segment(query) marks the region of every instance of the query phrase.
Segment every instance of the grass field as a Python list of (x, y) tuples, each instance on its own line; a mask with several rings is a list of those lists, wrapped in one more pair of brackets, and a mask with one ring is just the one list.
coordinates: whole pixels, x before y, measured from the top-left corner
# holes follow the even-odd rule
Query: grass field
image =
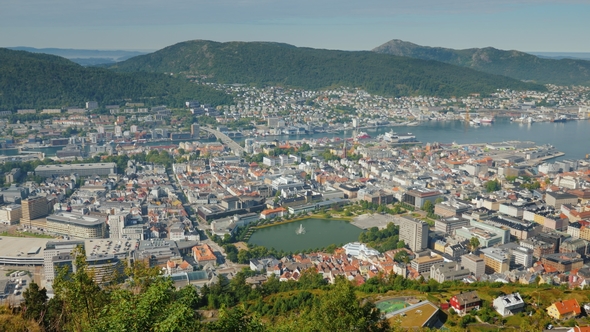
[(404, 308), (408, 306), (406, 302), (398, 300), (388, 300), (390, 301), (386, 301), (380, 302), (376, 304), (377, 308), (381, 310), (382, 312), (387, 313), (393, 312)]

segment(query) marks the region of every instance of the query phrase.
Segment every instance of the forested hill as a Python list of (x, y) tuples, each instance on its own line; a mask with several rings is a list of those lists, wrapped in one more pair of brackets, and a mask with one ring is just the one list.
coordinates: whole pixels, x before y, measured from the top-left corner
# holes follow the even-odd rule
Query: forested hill
[(530, 54), (517, 51), (505, 51), (490, 47), (459, 50), (444, 48), (422, 46), (399, 40), (392, 40), (372, 50), (377, 53), (403, 56), (426, 60), (434, 60), (498, 75), (508, 76), (519, 80), (532, 81), (544, 84), (571, 85), (590, 85), (590, 61), (571, 59), (560, 59), (560, 60), (541, 58)]
[(143, 102), (150, 104), (163, 104), (180, 106), (188, 99), (194, 99), (213, 104), (227, 103), (231, 101), (230, 97), (209, 87), (195, 84), (186, 80), (155, 73), (116, 73), (104, 68), (86, 68), (58, 56), (32, 53), (24, 51), (16, 51), (0, 48), (0, 110), (13, 110), (17, 108), (47, 108), (67, 106), (81, 106), (87, 101), (97, 101), (101, 104), (121, 104), (126, 101)]
[(263, 85), (279, 85), (310, 89), (318, 89), (338, 86), (359, 87), (373, 93), (391, 96), (418, 95), (458, 96), (473, 93), (490, 93), (499, 88), (505, 88), (517, 90), (544, 90), (543, 86), (523, 82), (505, 77), (478, 72), (470, 69), (450, 65), (438, 62), (394, 56), (365, 51), (357, 52), (302, 48), (284, 44), (260, 42), (237, 42), (221, 43), (209, 41), (196, 40), (179, 43), (150, 54), (138, 56), (110, 66), (114, 70), (126, 72), (136, 72), (140, 71), (205, 76), (214, 82), (225, 83), (239, 83)]

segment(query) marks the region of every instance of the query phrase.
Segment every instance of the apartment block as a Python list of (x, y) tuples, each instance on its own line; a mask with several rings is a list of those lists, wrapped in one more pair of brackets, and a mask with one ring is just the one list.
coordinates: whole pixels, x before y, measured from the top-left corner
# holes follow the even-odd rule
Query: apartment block
[(506, 250), (498, 248), (486, 248), (481, 250), (484, 255), (485, 271), (486, 274), (501, 273), (508, 271), (510, 267), (511, 256), (509, 252)]
[(428, 246), (428, 236), (429, 228), (428, 224), (421, 220), (416, 219), (409, 217), (403, 217), (399, 218), (400, 228), (399, 235), (399, 239), (404, 241), (407, 246), (413, 251), (420, 251), (426, 249)]
[(472, 254), (469, 254), (461, 256), (461, 266), (465, 268), (471, 272), (476, 278), (478, 278), (485, 274), (485, 264), (484, 259), (478, 256)]
[(48, 212), (48, 204), (47, 200), (45, 196), (34, 196), (26, 199), (22, 201), (22, 222), (29, 222), (32, 220), (40, 218), (47, 216)]

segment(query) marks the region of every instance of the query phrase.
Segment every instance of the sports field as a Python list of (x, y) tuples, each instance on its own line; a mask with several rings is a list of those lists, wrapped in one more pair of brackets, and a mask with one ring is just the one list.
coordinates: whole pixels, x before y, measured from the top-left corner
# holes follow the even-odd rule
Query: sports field
[(388, 313), (396, 311), (404, 308), (410, 305), (406, 302), (402, 300), (396, 299), (392, 299), (394, 300), (389, 300), (377, 303), (376, 305), (378, 309), (379, 309), (384, 313)]

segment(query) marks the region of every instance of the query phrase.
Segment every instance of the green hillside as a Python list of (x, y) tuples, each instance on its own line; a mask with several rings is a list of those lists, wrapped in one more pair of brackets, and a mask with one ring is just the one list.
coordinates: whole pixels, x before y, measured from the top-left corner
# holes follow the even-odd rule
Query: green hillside
[(140, 71), (203, 76), (218, 83), (239, 83), (263, 85), (279, 85), (310, 89), (318, 89), (338, 86), (361, 87), (372, 93), (392, 96), (415, 95), (433, 95), (442, 96), (465, 95), (472, 93), (490, 93), (499, 88), (522, 90), (526, 89), (543, 90), (543, 86), (522, 82), (505, 77), (487, 74), (438, 62), (386, 55), (367, 51), (355, 52), (300, 48), (285, 44), (258, 42), (235, 42), (225, 43), (197, 40), (176, 44), (150, 54), (138, 56), (111, 66), (115, 70), (125, 72), (136, 72)]
[(0, 110), (12, 110), (18, 108), (45, 108), (68, 106), (80, 106), (85, 102), (91, 100), (97, 101), (101, 104), (121, 104), (126, 101), (143, 102), (149, 105), (158, 104), (166, 104), (172, 106), (180, 106), (188, 99), (194, 99), (214, 104), (226, 103), (232, 101), (230, 97), (211, 88), (195, 84), (183, 79), (174, 78), (167, 75), (152, 73), (115, 73), (107, 69), (99, 68), (86, 68), (60, 57), (51, 55), (9, 50), (0, 48)]
[(469, 68), (488, 73), (511, 77), (519, 80), (532, 81), (543, 84), (572, 85), (590, 85), (590, 61), (571, 59), (560, 59), (560, 60), (541, 58), (530, 54), (517, 51), (509, 51), (499, 50), (491, 47), (460, 50), (436, 47), (428, 47), (398, 40), (392, 40), (372, 50), (377, 53), (409, 57), (426, 60), (433, 60)]

